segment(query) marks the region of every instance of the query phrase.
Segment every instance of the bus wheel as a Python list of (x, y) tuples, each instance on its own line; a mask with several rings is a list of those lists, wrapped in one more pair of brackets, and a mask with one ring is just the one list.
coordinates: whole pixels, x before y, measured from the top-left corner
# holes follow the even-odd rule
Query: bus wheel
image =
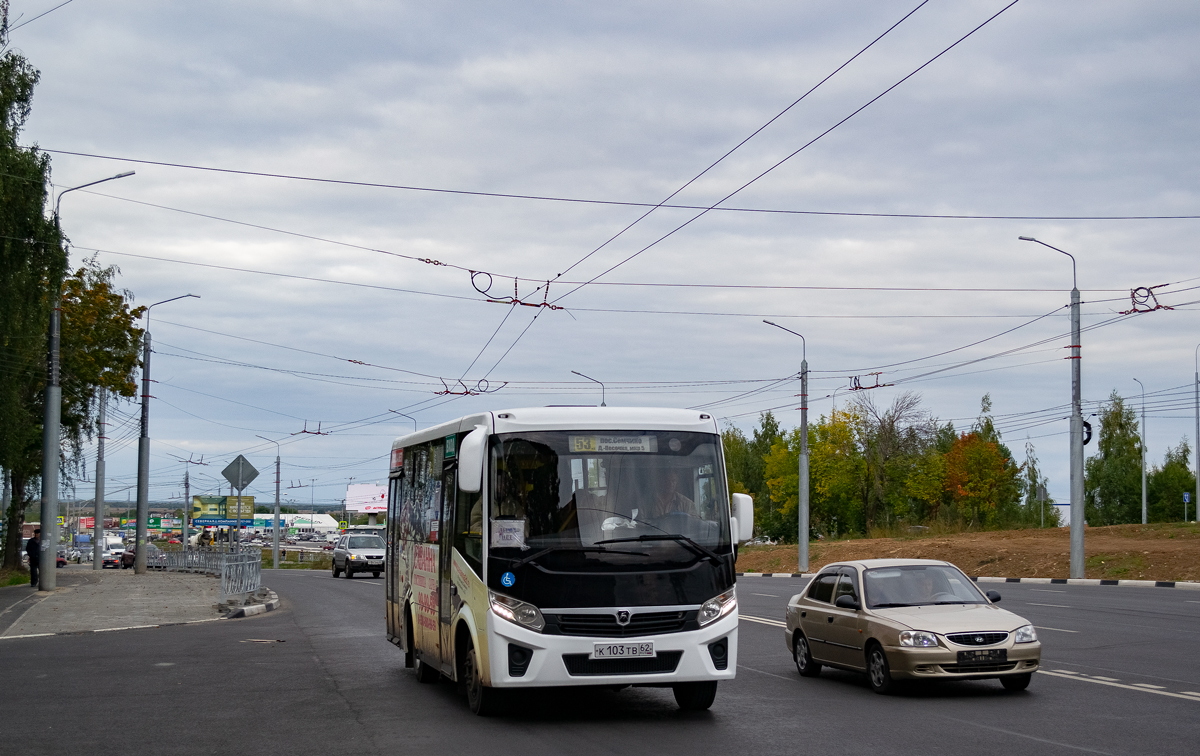
[(429, 684), (437, 682), (440, 678), (440, 671), (430, 666), (419, 657), (416, 657), (414, 663), (416, 679), (419, 683)]
[(381, 573), (377, 571), (376, 571), (372, 573), (373, 578), (377, 579), (379, 578)]
[(703, 711), (709, 709), (714, 702), (718, 684), (717, 680), (702, 682), (679, 683), (672, 686), (675, 699), (680, 709), (686, 711)]
[(464, 673), (468, 703), (472, 712), (481, 716), (491, 716), (498, 713), (501, 692), (483, 685), (476, 651), (472, 643), (468, 648), (464, 663)]

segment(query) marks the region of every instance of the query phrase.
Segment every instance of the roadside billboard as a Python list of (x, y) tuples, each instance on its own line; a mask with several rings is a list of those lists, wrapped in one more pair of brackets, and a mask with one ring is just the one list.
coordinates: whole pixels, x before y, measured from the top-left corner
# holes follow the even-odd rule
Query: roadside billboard
[(386, 486), (375, 484), (351, 484), (347, 487), (345, 509), (351, 512), (386, 513), (388, 507)]

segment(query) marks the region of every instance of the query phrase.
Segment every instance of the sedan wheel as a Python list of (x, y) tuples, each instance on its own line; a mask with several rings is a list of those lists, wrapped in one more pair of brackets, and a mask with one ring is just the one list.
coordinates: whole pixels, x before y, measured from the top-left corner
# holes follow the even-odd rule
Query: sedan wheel
[(1011, 691), (1024, 691), (1029, 685), (1032, 678), (1032, 673), (1026, 673), (1015, 675), (1009, 675), (1001, 677), (1000, 680), (1005, 689)]
[(894, 686), (886, 656), (881, 646), (875, 644), (868, 649), (868, 679), (873, 691), (880, 694), (885, 694), (890, 692)]
[(813, 661), (809, 644), (805, 636), (797, 631), (793, 646), (793, 653), (798, 672), (803, 677), (815, 677), (819, 675), (823, 665)]
[(336, 561), (333, 561), (332, 566), (332, 578), (336, 578), (340, 577), (340, 571), (336, 564)]

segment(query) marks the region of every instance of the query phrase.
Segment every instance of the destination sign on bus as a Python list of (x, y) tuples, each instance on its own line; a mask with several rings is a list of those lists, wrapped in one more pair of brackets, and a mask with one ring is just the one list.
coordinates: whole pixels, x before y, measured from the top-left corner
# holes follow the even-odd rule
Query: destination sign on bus
[(652, 435), (569, 435), (569, 449), (573, 453), (657, 453), (657, 437)]

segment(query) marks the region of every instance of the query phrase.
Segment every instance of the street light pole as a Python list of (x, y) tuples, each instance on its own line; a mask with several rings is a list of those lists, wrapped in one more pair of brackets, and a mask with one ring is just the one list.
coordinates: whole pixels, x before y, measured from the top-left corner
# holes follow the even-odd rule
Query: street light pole
[(1085, 518), (1084, 497), (1083, 421), (1081, 403), (1081, 379), (1080, 294), (1077, 284), (1076, 260), (1073, 255), (1032, 237), (1020, 236), (1019, 240), (1037, 243), (1067, 256), (1072, 260), (1073, 286), (1071, 293), (1071, 354), (1069, 358), (1072, 362), (1072, 411), (1070, 421), (1070, 578), (1085, 578), (1084, 523)]
[(1143, 525), (1147, 524), (1147, 492), (1146, 469), (1146, 454), (1147, 438), (1145, 404), (1145, 395), (1144, 386), (1140, 380), (1134, 378), (1135, 382), (1138, 382), (1142, 392), (1141, 403), (1142, 405), (1141, 440), (1141, 522)]
[(277, 446), (276, 467), (276, 477), (273, 534), (273, 560), (272, 565), (273, 569), (279, 569), (280, 527), (280, 456), (279, 443), (261, 436), (256, 436)]
[(199, 298), (198, 294), (187, 294), (154, 303), (146, 307), (146, 324), (144, 335), (140, 432), (138, 447), (136, 547), (134, 563), (135, 573), (143, 575), (146, 571), (146, 544), (148, 511), (149, 438), (148, 434), (150, 387), (150, 357), (151, 353), (150, 310), (155, 306), (185, 298)]
[(103, 570), (103, 521), (106, 513), (104, 500), (105, 494), (105, 441), (107, 392), (103, 387), (100, 391), (98, 412), (97, 457), (95, 468), (95, 489), (93, 543), (93, 570)]
[(571, 372), (590, 381), (595, 382), (601, 385), (602, 391), (602, 400), (601, 407), (606, 407), (605, 394), (605, 387), (604, 383), (598, 380), (585, 375), (577, 371), (573, 370)]
[[(1196, 368), (1194, 385), (1196, 434), (1194, 441), (1196, 460), (1196, 508), (1193, 512), (1200, 511), (1200, 344), (1198, 344), (1195, 351)], [(1185, 509), (1185, 523), (1186, 521), (1186, 507)]]
[(809, 569), (809, 523), (810, 519), (809, 498), (809, 459), (807, 413), (808, 407), (808, 367), (806, 357), (806, 340), (803, 335), (765, 319), (763, 322), (798, 336), (802, 339), (801, 386), (801, 408), (800, 448), (798, 459), (798, 573), (806, 573)]
[[(58, 518), (58, 475), (61, 453), (61, 428), (60, 344), (61, 326), (61, 293), (56, 282), (50, 315), (48, 353), (48, 371), (44, 399), (43, 448), (41, 514), (41, 549), (39, 555), (39, 591), (53, 591), (56, 587), (56, 562), (59, 537)], [(60, 228), (60, 206), (62, 197), (67, 193), (93, 185), (133, 175), (133, 171), (120, 174), (60, 191), (55, 203), (53, 218), (56, 228)]]

